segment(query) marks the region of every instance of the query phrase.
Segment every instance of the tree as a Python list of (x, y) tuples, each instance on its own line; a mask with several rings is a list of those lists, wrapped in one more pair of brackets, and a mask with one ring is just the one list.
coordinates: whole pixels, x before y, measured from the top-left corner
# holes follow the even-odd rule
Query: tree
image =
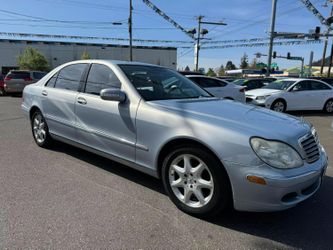
[(240, 68), (243, 69), (249, 68), (248, 67), (249, 65), (248, 60), (248, 56), (245, 52), (241, 58)]
[(208, 76), (215, 77), (216, 75), (216, 74), (212, 68), (209, 68), (206, 74)]
[(86, 50), (82, 53), (81, 58), (81, 60), (84, 60), (91, 59), (91, 58), (88, 52)]
[(21, 53), (18, 57), (18, 64), (20, 68), (20, 69), (27, 70), (49, 71), (49, 66), (47, 61), (44, 55), (36, 49), (31, 47), (26, 47), (22, 54)]
[(189, 66), (186, 66), (185, 69), (185, 71), (190, 71), (190, 70)]
[(225, 69), (223, 63), (218, 70), (218, 76), (221, 76), (225, 75)]
[(236, 67), (233, 63), (232, 61), (228, 61), (226, 64), (225, 69), (228, 70), (235, 70), (236, 68)]
[(251, 69), (257, 69), (258, 68), (257, 64), (258, 62), (257, 58), (254, 58), (250, 64), (248, 68)]

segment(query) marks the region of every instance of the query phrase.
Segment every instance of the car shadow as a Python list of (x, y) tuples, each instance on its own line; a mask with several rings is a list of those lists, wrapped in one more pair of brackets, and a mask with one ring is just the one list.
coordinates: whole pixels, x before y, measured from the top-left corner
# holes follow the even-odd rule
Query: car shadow
[(120, 176), (132, 182), (134, 182), (151, 189), (160, 193), (165, 194), (163, 186), (160, 180), (129, 167), (101, 156), (95, 154), (76, 147), (58, 142), (56, 142), (52, 148), (53, 151), (61, 152), (86, 162), (97, 167), (109, 172)]
[[(241, 212), (229, 209), (218, 217), (203, 220), (203, 222), (209, 223), (240, 232), (267, 239), (284, 244), (288, 246), (303, 249), (333, 249), (333, 243), (333, 177), (325, 176), (322, 186), (318, 193), (311, 198), (295, 207), (284, 211), (267, 213)], [(58, 151), (86, 162), (97, 167), (153, 190), (166, 195), (162, 184), (160, 180), (118, 163), (78, 148), (65, 144), (56, 143), (52, 150)], [(270, 248), (273, 246), (266, 246)]]

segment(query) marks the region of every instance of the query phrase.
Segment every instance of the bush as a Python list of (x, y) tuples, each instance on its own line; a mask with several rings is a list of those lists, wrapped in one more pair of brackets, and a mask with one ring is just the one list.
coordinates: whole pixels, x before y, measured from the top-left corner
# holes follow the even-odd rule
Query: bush
[(18, 64), (20, 68), (20, 69), (27, 70), (49, 71), (49, 66), (47, 61), (44, 55), (36, 49), (31, 47), (26, 47), (26, 48), (23, 53), (18, 56)]

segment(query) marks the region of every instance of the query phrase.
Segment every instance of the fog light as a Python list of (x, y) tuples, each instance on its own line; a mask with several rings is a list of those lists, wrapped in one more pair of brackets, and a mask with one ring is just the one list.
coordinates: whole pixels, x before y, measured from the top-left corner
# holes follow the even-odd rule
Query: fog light
[(250, 182), (258, 184), (265, 185), (267, 184), (264, 178), (256, 176), (250, 175), (249, 175), (245, 178)]

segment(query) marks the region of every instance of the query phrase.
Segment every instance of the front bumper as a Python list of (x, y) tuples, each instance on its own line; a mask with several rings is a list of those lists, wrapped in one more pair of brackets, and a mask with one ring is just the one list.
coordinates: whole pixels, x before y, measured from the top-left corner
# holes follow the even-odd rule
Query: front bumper
[[(249, 211), (264, 212), (284, 210), (294, 206), (315, 194), (320, 187), (328, 164), (327, 156), (323, 148), (321, 146), (321, 155), (319, 160), (311, 164), (305, 163), (301, 168), (285, 170), (275, 169), (265, 164), (256, 167), (240, 166), (234, 163), (228, 164), (227, 171), (230, 178), (233, 192), (234, 206), (236, 210), (245, 211)], [(249, 182), (246, 177), (252, 175), (260, 177), (266, 181), (266, 185)]]
[(253, 99), (249, 97), (246, 97), (246, 102), (247, 104), (251, 104), (263, 107), (267, 106), (265, 104), (265, 100), (259, 100)]

